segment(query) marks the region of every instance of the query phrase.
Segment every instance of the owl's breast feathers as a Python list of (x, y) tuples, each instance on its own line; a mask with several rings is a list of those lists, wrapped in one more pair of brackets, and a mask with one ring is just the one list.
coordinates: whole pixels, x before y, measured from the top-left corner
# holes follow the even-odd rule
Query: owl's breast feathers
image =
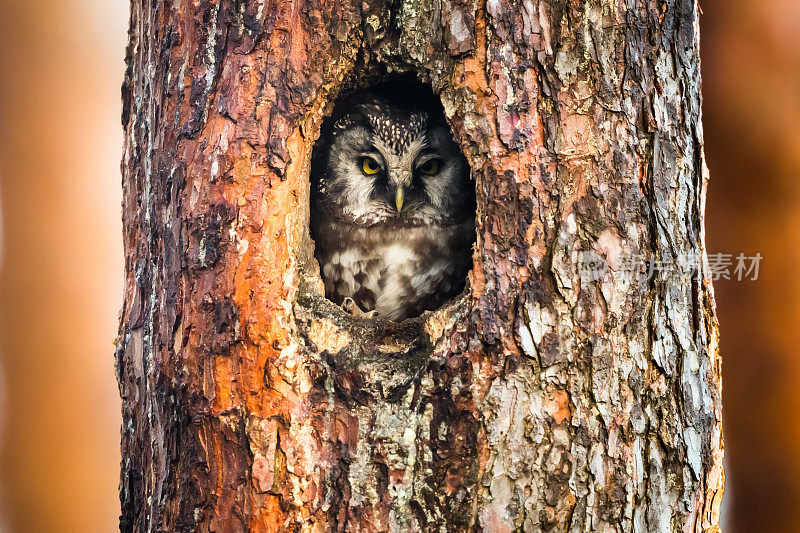
[(474, 223), (472, 219), (453, 225), (401, 226), (394, 227), (381, 225), (367, 227), (354, 225), (336, 218), (321, 215), (316, 221), (313, 230), (327, 297), (338, 304), (350, 296), (363, 311), (376, 310), (381, 317), (396, 320), (419, 315), (424, 311), (437, 308), (462, 290), (471, 264), (470, 248), (474, 239)]

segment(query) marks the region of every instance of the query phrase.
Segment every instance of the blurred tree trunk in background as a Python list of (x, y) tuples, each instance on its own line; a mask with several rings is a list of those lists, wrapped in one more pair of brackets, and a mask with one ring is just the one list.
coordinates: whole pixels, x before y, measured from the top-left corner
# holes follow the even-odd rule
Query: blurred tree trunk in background
[[(717, 332), (707, 264), (696, 277), (686, 260), (704, 256), (703, 213), (706, 178), (700, 117), (697, 4), (690, 0), (619, 2), (426, 0), (397, 2), (297, 2), (254, 0), (134, 1), (124, 89), (124, 231), (127, 284), (117, 352), (118, 378), (123, 399), (122, 530), (209, 531), (389, 531), (716, 531), (723, 482)], [(323, 298), (308, 229), (308, 168), (310, 151), (330, 101), (392, 73), (413, 73), (440, 95), (453, 129), (474, 170), (478, 199), (478, 241), (467, 295), (442, 310), (400, 325), (351, 317)], [(641, 262), (658, 267), (638, 277), (629, 271)]]

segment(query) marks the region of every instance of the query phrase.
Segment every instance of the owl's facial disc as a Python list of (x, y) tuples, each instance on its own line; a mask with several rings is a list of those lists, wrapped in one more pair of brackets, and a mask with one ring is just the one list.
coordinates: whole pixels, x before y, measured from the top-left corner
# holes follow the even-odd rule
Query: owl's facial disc
[(349, 108), (337, 115), (325, 144), (321, 144), (311, 169), (316, 175), (316, 204), (323, 207), (329, 215), (347, 223), (368, 227), (391, 224), (394, 228), (460, 224), (474, 215), (474, 193), (469, 178), (469, 168), (441, 114), (411, 105), (394, 105), (390, 102), (374, 98), (347, 104)]

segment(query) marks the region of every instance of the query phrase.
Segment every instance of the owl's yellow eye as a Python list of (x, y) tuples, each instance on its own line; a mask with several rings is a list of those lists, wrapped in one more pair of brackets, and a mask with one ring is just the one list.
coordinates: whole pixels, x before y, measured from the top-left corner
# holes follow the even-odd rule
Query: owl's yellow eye
[(370, 175), (375, 174), (379, 172), (381, 168), (378, 162), (374, 158), (370, 157), (363, 157), (361, 164), (362, 170), (365, 174)]
[(434, 175), (439, 172), (440, 165), (440, 161), (437, 159), (430, 159), (422, 164), (418, 167), (418, 171), (425, 175)]

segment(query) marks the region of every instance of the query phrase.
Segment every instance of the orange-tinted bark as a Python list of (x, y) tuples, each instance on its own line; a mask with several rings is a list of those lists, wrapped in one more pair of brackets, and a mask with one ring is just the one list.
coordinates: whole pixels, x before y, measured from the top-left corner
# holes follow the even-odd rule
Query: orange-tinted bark
[[(397, 3), (178, 0), (174, 2), (133, 2), (125, 102), (124, 209), (127, 287), (117, 355), (123, 406), (122, 528), (177, 531), (412, 530), (709, 530), (715, 528), (722, 485), (719, 380), (713, 300), (707, 275), (695, 280), (688, 271), (658, 272), (648, 280), (625, 280), (617, 269), (624, 254), (659, 261), (701, 253), (704, 185), (695, 2), (643, 2), (627, 9), (612, 3), (409, 2)], [(418, 77), (440, 95), (453, 130), (474, 170), (478, 202), (477, 243), (469, 288), (455, 303), (404, 324), (352, 317), (323, 298), (308, 229), (308, 161), (328, 102), (398, 71)], [(603, 257), (613, 268), (595, 281), (581, 278), (580, 254), (589, 250)]]

